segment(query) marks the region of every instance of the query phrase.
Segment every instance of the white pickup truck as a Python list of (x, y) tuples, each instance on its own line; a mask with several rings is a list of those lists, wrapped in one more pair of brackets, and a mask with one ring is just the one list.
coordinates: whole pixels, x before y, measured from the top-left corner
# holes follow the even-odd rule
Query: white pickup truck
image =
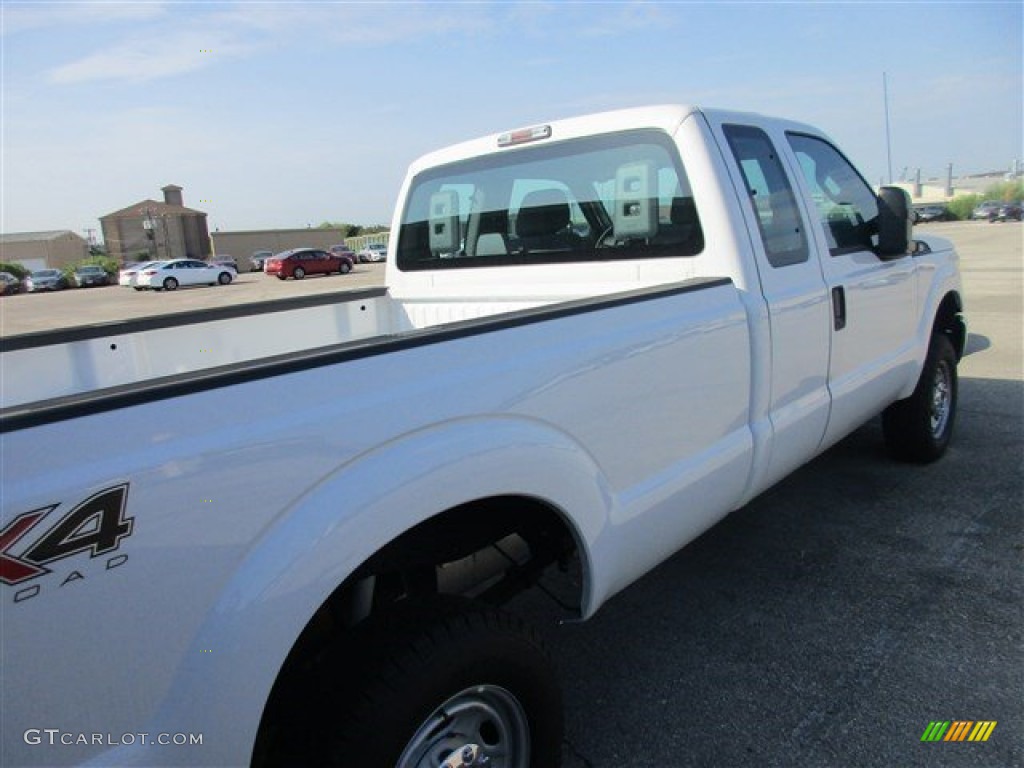
[(660, 105), (558, 121), (463, 143), (416, 160), (407, 174), (393, 222), (385, 289), (2, 338), (0, 577), (2, 585), (2, 764), (7, 765), (292, 765), (549, 767), (560, 764), (562, 720), (559, 687), (537, 635), (500, 603), (562, 569), (576, 617), (589, 618), (605, 601), (723, 517), (879, 413), (893, 455), (917, 463), (937, 459), (950, 441), (957, 401), (957, 364), (966, 343), (958, 257), (947, 240), (912, 236), (906, 193), (886, 187), (876, 194), (826, 135), (807, 125), (743, 113)]

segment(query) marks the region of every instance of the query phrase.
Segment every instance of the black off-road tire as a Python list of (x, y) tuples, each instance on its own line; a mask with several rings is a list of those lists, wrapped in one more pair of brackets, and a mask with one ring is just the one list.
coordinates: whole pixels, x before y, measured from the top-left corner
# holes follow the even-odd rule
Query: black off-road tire
[[(537, 634), (517, 617), (459, 598), (442, 596), (418, 605), (398, 608), (381, 617), (371, 618), (318, 664), (302, 685), (301, 709), (291, 704), (284, 707), (296, 720), (282, 724), (282, 740), (268, 757), (267, 765), (305, 764), (343, 768), (404, 768), (438, 764), (454, 749), (470, 743), (481, 747), (494, 768), (557, 768), (561, 763), (563, 720), (561, 694), (551, 663)], [(460, 719), (458, 707), (473, 707), (477, 698), (480, 704), (473, 715)], [(513, 743), (522, 730), (507, 725), (524, 725), (529, 742)], [(515, 711), (504, 720), (499, 713), (491, 723), (487, 714), (493, 704), (494, 712)], [(438, 716), (439, 708), (448, 702), (453, 708)], [(459, 727), (479, 721), (467, 734)], [(433, 759), (419, 763), (426, 754)]]
[(925, 363), (913, 395), (889, 406), (883, 413), (883, 428), (886, 444), (891, 454), (899, 460), (920, 463), (929, 463), (941, 458), (951, 441), (956, 415), (958, 396), (957, 358), (952, 344), (947, 336), (938, 333), (933, 335)]

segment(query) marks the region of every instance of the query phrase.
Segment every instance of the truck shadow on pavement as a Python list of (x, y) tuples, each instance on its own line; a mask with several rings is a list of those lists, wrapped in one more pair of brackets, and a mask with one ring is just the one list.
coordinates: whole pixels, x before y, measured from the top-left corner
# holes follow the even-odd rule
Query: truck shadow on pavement
[(964, 355), (967, 356), (983, 351), (988, 350), (992, 345), (988, 337), (974, 333), (969, 333), (966, 345), (965, 346)]
[[(961, 378), (957, 434), (945, 458), (925, 466), (894, 463), (884, 450), (880, 419), (875, 419), (721, 523), (605, 605), (593, 619), (583, 624), (541, 625), (564, 680), (567, 737), (565, 767), (809, 765), (931, 766), (937, 764), (934, 746), (919, 741), (930, 720), (996, 720), (999, 724), (980, 757), (985, 765), (1024, 764), (1019, 692), (1024, 686), (1021, 556), (1024, 497), (1020, 467), (1024, 448), (1024, 382)], [(975, 351), (988, 340), (972, 335)]]

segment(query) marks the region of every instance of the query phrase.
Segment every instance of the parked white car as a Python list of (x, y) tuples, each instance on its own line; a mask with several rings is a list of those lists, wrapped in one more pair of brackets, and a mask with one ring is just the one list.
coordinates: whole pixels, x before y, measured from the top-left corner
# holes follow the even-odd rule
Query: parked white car
[(119, 272), (118, 284), (122, 286), (138, 288), (137, 284), (138, 278), (142, 271), (161, 263), (157, 261), (126, 264)]
[(179, 259), (152, 264), (140, 271), (135, 288), (144, 289), (163, 290), (172, 291), (181, 286), (206, 285), (228, 285), (236, 274), (232, 269), (194, 259)]

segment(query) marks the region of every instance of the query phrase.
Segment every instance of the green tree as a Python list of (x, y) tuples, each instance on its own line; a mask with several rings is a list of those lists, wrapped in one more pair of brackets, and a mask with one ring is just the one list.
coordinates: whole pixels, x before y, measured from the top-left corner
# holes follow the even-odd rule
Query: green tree
[(23, 279), (30, 274), (30, 270), (29, 270), (19, 263), (0, 262), (0, 271), (6, 272), (12, 275), (19, 280)]
[(988, 200), (994, 200), (1007, 202), (1024, 200), (1024, 180), (1017, 179), (997, 183), (986, 188), (982, 194), (959, 195), (953, 198), (947, 206), (948, 210), (959, 220), (966, 220), (970, 218), (973, 211), (981, 202)]
[(968, 195), (961, 195), (954, 197), (947, 206), (950, 213), (958, 220), (964, 220), (969, 219), (974, 209), (982, 200), (982, 196), (974, 194)]
[(344, 237), (348, 238), (388, 231), (389, 227), (385, 225), (373, 225), (369, 226), (340, 222), (324, 221), (316, 228), (323, 229), (337, 229), (341, 230), (345, 233)]
[(345, 222), (341, 222), (323, 221), (318, 225), (317, 229), (338, 229), (344, 231), (346, 231), (353, 227), (359, 225), (355, 225)]
[(1008, 202), (1024, 199), (1024, 180), (1019, 179), (1001, 182), (989, 187), (985, 191), (985, 195), (986, 199), (993, 199)]
[(92, 255), (62, 268), (62, 272), (73, 284), (74, 278), (74, 274), (80, 267), (88, 265), (96, 265), (102, 267), (111, 278), (116, 276), (120, 267), (119, 262), (113, 257), (104, 254), (102, 255)]

